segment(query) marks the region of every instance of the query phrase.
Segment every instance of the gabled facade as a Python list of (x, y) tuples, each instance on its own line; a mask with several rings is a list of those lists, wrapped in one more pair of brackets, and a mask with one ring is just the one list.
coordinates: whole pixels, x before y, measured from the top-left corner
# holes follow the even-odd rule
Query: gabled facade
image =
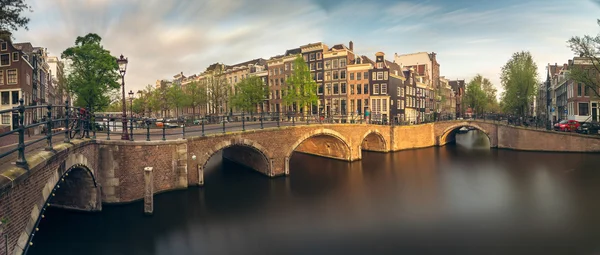
[[(322, 91), (321, 89), (324, 85), (324, 79), (319, 80), (319, 78), (324, 76), (323, 70), (324, 62), (323, 54), (329, 50), (328, 46), (320, 42), (300, 46), (300, 52), (305, 61), (309, 67), (309, 69), (313, 78), (317, 83), (318, 87), (317, 91)], [(317, 104), (312, 106), (308, 111), (310, 113), (315, 114), (319, 113), (323, 114), (326, 112), (325, 101), (324, 93), (320, 96), (321, 100)], [(295, 109), (292, 105), (292, 110), (302, 113), (305, 109)]]
[(348, 96), (349, 106), (348, 112), (355, 115), (357, 119), (364, 118), (364, 114), (369, 106), (370, 86), (369, 75), (374, 62), (365, 56), (355, 57), (354, 63), (347, 66), (349, 92)]
[[(10, 33), (5, 32), (0, 35), (0, 110), (11, 109), (19, 105), (19, 101), (22, 97), (26, 106), (32, 105), (34, 101), (33, 97), (34, 93), (32, 81), (34, 67), (29, 63), (27, 55), (13, 44), (10, 38)], [(8, 113), (0, 115), (0, 126), (6, 127), (12, 130), (17, 128), (18, 122), (18, 114)], [(34, 112), (28, 110), (25, 114), (24, 122), (25, 126), (34, 122)]]
[[(354, 62), (355, 56), (351, 49), (342, 44), (335, 45), (324, 54), (324, 77), (325, 87), (323, 95), (326, 116), (332, 116), (336, 122), (346, 119), (353, 112), (349, 111), (348, 96), (348, 82), (349, 78), (348, 73), (348, 64)], [(313, 78), (318, 82), (322, 81), (321, 72), (317, 64), (317, 76)], [(353, 42), (349, 44), (353, 46)]]
[(372, 122), (382, 122), (389, 123), (390, 117), (390, 97), (388, 89), (389, 83), (389, 73), (390, 69), (384, 57), (386, 55), (382, 52), (377, 52), (375, 55), (375, 61), (374, 66), (369, 75), (370, 89), (371, 92), (370, 97), (370, 105), (369, 109), (371, 113), (371, 118)]

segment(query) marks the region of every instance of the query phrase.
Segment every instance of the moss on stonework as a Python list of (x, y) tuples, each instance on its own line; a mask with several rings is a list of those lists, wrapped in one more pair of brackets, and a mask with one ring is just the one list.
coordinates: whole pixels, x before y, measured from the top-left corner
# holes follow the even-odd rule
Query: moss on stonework
[(27, 171), (27, 170), (23, 168), (15, 166), (11, 167), (2, 173), (1, 175), (7, 178), (12, 181), (13, 180), (17, 179), (20, 176), (28, 172)]

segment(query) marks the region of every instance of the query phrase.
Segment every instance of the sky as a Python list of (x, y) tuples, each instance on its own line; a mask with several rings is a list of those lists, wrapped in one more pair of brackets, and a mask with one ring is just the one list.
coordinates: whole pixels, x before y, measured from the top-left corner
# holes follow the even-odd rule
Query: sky
[(125, 78), (126, 90), (139, 90), (159, 79), (171, 79), (180, 72), (189, 75), (201, 73), (211, 64), (217, 62), (231, 65), (257, 58), (268, 58), (309, 43), (322, 42), (330, 46), (340, 43), (354, 42), (355, 53), (373, 58), (376, 52), (382, 51), (391, 62), (395, 53), (436, 52), (442, 75), (449, 79), (470, 79), (478, 73), (489, 79), (502, 92), (499, 76), (501, 68), (516, 51), (530, 51), (538, 65), (539, 79), (546, 79), (545, 68), (548, 63), (566, 63), (573, 55), (566, 42), (572, 36), (597, 35), (600, 31), (595, 19), (600, 18), (600, 0), (434, 0), (410, 1), (374, 0), (368, 1), (352, 0), (107, 0), (27, 0), (34, 11), (25, 13), (31, 19), (28, 30), (21, 29), (13, 34), (16, 42), (30, 42), (35, 46), (46, 47), (52, 55), (59, 56), (63, 50), (73, 45), (77, 36), (96, 33), (102, 37), (104, 47), (116, 56), (122, 54), (130, 60)]

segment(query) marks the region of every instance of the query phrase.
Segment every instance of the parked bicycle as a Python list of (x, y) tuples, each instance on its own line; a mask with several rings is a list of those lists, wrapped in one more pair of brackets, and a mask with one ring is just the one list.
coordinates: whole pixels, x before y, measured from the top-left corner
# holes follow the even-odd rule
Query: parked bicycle
[(88, 114), (88, 113), (84, 108), (80, 108), (79, 111), (74, 111), (69, 118), (70, 121), (69, 124), (67, 132), (68, 132), (71, 139), (77, 137), (80, 139), (84, 138), (86, 130), (85, 125), (86, 127), (86, 122)]

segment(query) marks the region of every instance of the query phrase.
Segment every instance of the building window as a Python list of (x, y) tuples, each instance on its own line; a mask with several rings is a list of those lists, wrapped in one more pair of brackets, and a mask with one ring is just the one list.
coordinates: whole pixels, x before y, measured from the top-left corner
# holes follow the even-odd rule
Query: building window
[(280, 84), (283, 85), (284, 85), (284, 81), (285, 83), (284, 78), (280, 78)]
[(317, 54), (316, 52), (316, 56), (317, 60), (321, 60), (322, 58), (322, 53), (318, 52)]
[(318, 87), (318, 91), (316, 92), (320, 95), (324, 94), (323, 93), (323, 84), (319, 84)]
[(399, 96), (404, 97), (405, 96), (405, 92), (404, 88), (400, 88), (400, 92)]
[(13, 70), (7, 70), (7, 84), (17, 84), (18, 79), (17, 74), (17, 70), (15, 69), (11, 69)]
[(313, 71), (315, 70), (315, 63), (310, 63), (310, 70)]
[(381, 94), (387, 94), (387, 84), (381, 84)]
[(322, 72), (318, 72), (317, 75), (317, 79), (318, 81), (322, 81), (323, 79), (323, 73)]
[(354, 73), (350, 73), (349, 76), (349, 78), (350, 80), (354, 80)]
[(402, 100), (397, 100), (397, 109), (404, 109), (404, 101)]
[(364, 84), (363, 89), (364, 87), (364, 93), (362, 94), (369, 94), (369, 89), (367, 88), (369, 88), (368, 84)]
[(310, 53), (310, 61), (314, 61), (315, 59), (315, 53)]
[(19, 104), (19, 91), (12, 91), (11, 94), (12, 94), (11, 96), (12, 100), (11, 100), (13, 105)]
[(588, 116), (589, 114), (589, 103), (579, 103), (578, 105), (579, 115), (582, 116)]
[(305, 62), (309, 61), (308, 60), (308, 54), (304, 54), (303, 57)]
[(1, 45), (1, 49), (2, 51), (6, 51), (7, 49), (7, 42), (2, 42)]
[(388, 73), (386, 70), (384, 73), (384, 77), (383, 78), (384, 80), (388, 80)]
[(333, 69), (337, 69), (338, 67), (338, 61), (339, 60), (336, 59), (332, 60), (332, 67)]
[(401, 88), (399, 87), (397, 87), (397, 96), (400, 96), (401, 92)]
[(15, 62), (19, 60), (19, 52), (13, 52), (12, 55), (13, 58), (12, 59), (13, 62)]
[(339, 93), (339, 84), (337, 83), (333, 83), (333, 93), (334, 95), (338, 95)]
[(351, 100), (350, 101), (350, 110), (352, 114), (356, 112), (355, 104), (355, 100), (353, 99)]
[(589, 96), (589, 90), (590, 88), (586, 86), (584, 86), (584, 96)]
[(338, 71), (333, 71), (333, 80), (335, 80), (339, 79), (339, 76)]
[(375, 95), (379, 94), (379, 84), (374, 84), (373, 87), (373, 94)]
[(382, 110), (383, 112), (387, 112), (389, 110), (387, 110), (388, 108), (387, 103), (387, 99), (382, 99)]
[(322, 70), (323, 68), (323, 62), (317, 62), (317, 70)]
[(357, 94), (362, 94), (362, 89), (361, 84), (357, 84), (356, 86), (356, 90)]
[(347, 60), (345, 59), (340, 59), (339, 64), (340, 62), (340, 68), (342, 68), (346, 67)]
[(377, 68), (379, 69), (383, 68), (383, 64), (380, 62), (377, 63)]
[(346, 79), (346, 71), (345, 70), (341, 70), (340, 73), (340, 79)]
[(384, 80), (383, 72), (378, 72), (377, 75), (377, 80)]
[(325, 81), (330, 81), (331, 79), (331, 72), (326, 72), (325, 75)]
[(355, 94), (355, 86), (356, 85), (352, 84), (350, 86), (350, 94), (353, 95)]
[(1, 92), (1, 103), (2, 105), (6, 105), (10, 104), (10, 96), (9, 92), (5, 91), (6, 92)]
[(341, 84), (340, 82), (341, 94), (345, 94), (347, 93), (347, 89), (346, 85), (347, 87), (346, 83), (342, 82)]
[(2, 115), (2, 124), (3, 124), (9, 125), (10, 123), (10, 121), (11, 117), (10, 119), (11, 114), (9, 113), (5, 113), (3, 114)]
[(362, 76), (362, 72), (357, 72), (359, 73), (356, 73), (357, 78), (355, 79), (360, 80), (361, 80)]
[(369, 72), (364, 72), (364, 79), (367, 80), (369, 79)]
[(329, 60), (327, 61), (325, 61), (325, 69), (327, 70), (331, 69), (331, 61)]
[(6, 53), (8, 54), (1, 54), (0, 57), (0, 66), (9, 66), (10, 64), (10, 54)]
[(331, 88), (331, 84), (329, 83), (327, 84), (326, 85), (326, 95), (330, 95), (332, 94), (331, 91), (332, 93)]
[(577, 96), (580, 97), (582, 96), (582, 84), (580, 83), (578, 83), (577, 90)]
[(4, 71), (2, 70), (0, 70), (0, 85), (4, 84)]

